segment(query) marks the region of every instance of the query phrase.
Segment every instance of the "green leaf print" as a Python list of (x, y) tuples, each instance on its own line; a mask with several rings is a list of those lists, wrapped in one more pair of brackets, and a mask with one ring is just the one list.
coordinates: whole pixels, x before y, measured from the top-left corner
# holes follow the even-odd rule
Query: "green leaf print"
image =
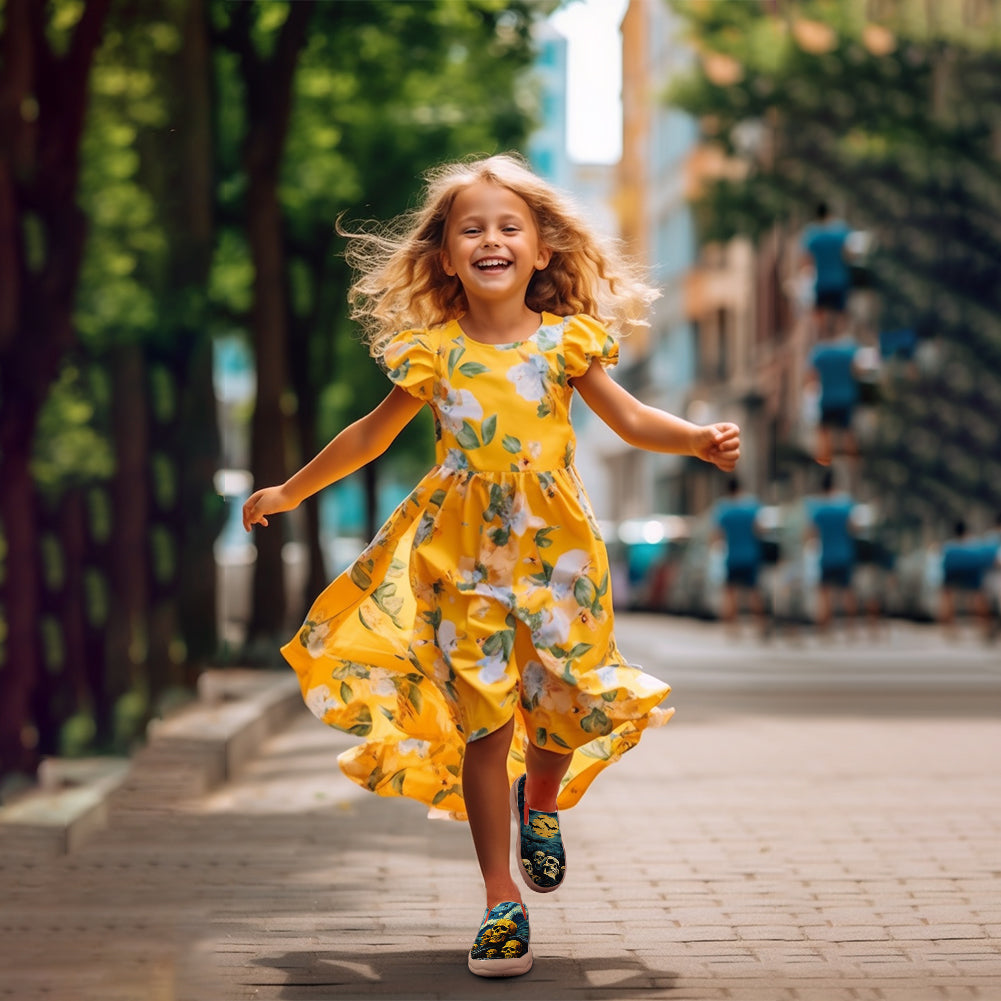
[(351, 701), (353, 694), (351, 687), (344, 681), (342, 681), (340, 687), (340, 697), (342, 702), (346, 705)]
[(450, 795), (454, 788), (445, 788), (438, 791), (432, 799), (432, 806), (437, 806)]
[(379, 710), (384, 717), (391, 722), (395, 722), (395, 714), (393, 710), (386, 707), (379, 705)]
[(478, 362), (467, 362), (458, 367), (461, 374), (469, 378), (473, 378), (490, 370), (487, 366)]
[(508, 434), (502, 440), (502, 445), (504, 449), (510, 453), (515, 454), (519, 453), (522, 448), (522, 444), (519, 438)]
[(397, 584), (390, 582), (384, 582), (372, 593), (372, 599), (378, 608), (384, 612), (398, 629), (404, 628), (398, 617), (404, 606), (403, 596), (397, 596)]
[(496, 546), (503, 547), (507, 545), (510, 539), (510, 529), (505, 527), (491, 530), (489, 534), (491, 539)]
[(357, 715), (358, 722), (350, 727), (345, 731), (356, 736), (367, 736), (371, 733), (372, 727), (372, 718), (371, 713), (368, 707), (363, 705), (359, 709)]
[(608, 691), (602, 692), (601, 697), (607, 702), (614, 702), (618, 694), (617, 690)]
[(359, 563), (355, 563), (352, 567), (350, 574), (351, 581), (359, 588), (364, 590), (370, 587), (372, 583), (371, 577)]
[(408, 700), (413, 707), (414, 711), (418, 714), (422, 711), (423, 699), (420, 691), (416, 684), (411, 684), (408, 689)]
[(537, 727), (536, 732), (536, 745), (542, 747), (547, 743), (547, 732), (545, 728), (541, 727)]
[(402, 769), (393, 774), (389, 781), (390, 786), (398, 795), (403, 796), (403, 786), (405, 778), (405, 770)]
[(443, 489), (439, 489), (433, 492), (427, 504), (440, 508), (446, 497), (446, 491)]
[(597, 592), (595, 585), (588, 577), (581, 577), (574, 583), (574, 596), (579, 606), (583, 608), (590, 608), (596, 596)]
[(549, 537), (549, 534), (556, 530), (556, 526), (548, 526), (539, 530), (535, 534), (534, 539), (535, 543), (538, 548), (545, 548), (552, 545), (552, 541)]
[(571, 746), (570, 744), (556, 733), (550, 733), (551, 740), (557, 745), (565, 749), (570, 750)]
[(462, 426), (456, 434), (456, 440), (461, 447), (468, 450), (475, 449), (480, 447), (480, 442), (475, 430), (469, 422), (464, 420)]
[(537, 409), (537, 416), (540, 418), (544, 418), (550, 415), (552, 411), (549, 400), (548, 398), (544, 398), (540, 403)]
[(493, 439), (496, 432), (497, 422), (497, 415), (493, 414), (484, 421), (481, 425), (482, 442), (484, 446), (490, 443)]
[(593, 732), (604, 736), (610, 733), (613, 728), (610, 718), (601, 710), (596, 707), (585, 717), (580, 721), (581, 728), (587, 732)]
[(455, 764), (450, 764), (445, 766), (446, 770), (451, 774), (457, 778), (459, 777), (461, 770), (460, 766)]
[(449, 353), (447, 366), (448, 374), (451, 377), (454, 373), (455, 366), (466, 350), (460, 346), (452, 349)]
[(566, 655), (568, 659), (574, 660), (580, 657), (594, 647), (593, 644), (582, 642), (578, 643), (568, 651)]

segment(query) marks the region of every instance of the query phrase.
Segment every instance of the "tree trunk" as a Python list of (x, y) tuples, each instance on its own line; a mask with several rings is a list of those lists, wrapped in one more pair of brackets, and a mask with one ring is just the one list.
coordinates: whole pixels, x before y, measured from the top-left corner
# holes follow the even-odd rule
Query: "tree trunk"
[[(247, 95), (250, 127), (244, 152), (244, 162), (248, 177), (247, 230), (255, 274), (251, 323), (256, 355), (257, 391), (252, 427), (252, 468), (256, 487), (283, 482), (288, 474), (285, 446), (289, 309), (286, 288), (286, 262), (281, 209), (278, 196), (279, 173), (291, 114), (294, 72), (315, 5), (313, 0), (292, 4), (270, 59), (263, 60), (254, 48), (247, 5), (234, 13), (232, 38), (236, 39)], [(288, 621), (285, 607), (281, 533), (276, 526), (256, 533), (257, 553), (250, 637), (270, 641), (278, 637)]]
[[(38, 414), (64, 356), (75, 341), (72, 314), (85, 236), (85, 220), (76, 203), (80, 145), (87, 100), (87, 78), (112, 0), (87, 0), (65, 53), (57, 58), (49, 48), (45, 20), (49, 7), (34, 0), (7, 0), (0, 44), (0, 330), (0, 517), (9, 552), (0, 599), (8, 626), (5, 660), (0, 676), (0, 772), (31, 768), (35, 757), (29, 706), (42, 668), (37, 632), (39, 585), (35, 499), (29, 464)], [(41, 258), (29, 269), (25, 257), (24, 232), (29, 219), (36, 225)]]

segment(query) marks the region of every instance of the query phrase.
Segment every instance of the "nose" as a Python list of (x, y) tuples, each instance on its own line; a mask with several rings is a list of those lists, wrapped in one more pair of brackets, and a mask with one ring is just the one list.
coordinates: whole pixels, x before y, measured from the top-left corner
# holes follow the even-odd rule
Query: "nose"
[(485, 229), (482, 238), (482, 244), (485, 246), (495, 246), (499, 244), (500, 240), (497, 230), (492, 229)]

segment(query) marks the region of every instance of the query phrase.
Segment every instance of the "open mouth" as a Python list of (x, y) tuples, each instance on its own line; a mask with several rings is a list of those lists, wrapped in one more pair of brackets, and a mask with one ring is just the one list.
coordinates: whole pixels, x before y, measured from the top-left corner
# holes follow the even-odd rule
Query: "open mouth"
[(483, 272), (502, 272), (511, 266), (512, 262), (504, 259), (496, 258), (486, 258), (475, 263), (476, 268)]

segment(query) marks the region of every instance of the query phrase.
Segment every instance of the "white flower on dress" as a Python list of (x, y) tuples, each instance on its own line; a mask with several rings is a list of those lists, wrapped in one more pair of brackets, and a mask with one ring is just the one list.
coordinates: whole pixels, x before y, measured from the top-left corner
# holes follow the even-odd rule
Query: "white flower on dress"
[(446, 664), (451, 665), (451, 656), (458, 647), (458, 634), (456, 624), (451, 620), (443, 619), (437, 629), (436, 638), (438, 647)]
[(558, 600), (573, 595), (575, 582), (585, 574), (590, 564), (590, 554), (583, 550), (570, 550), (559, 557), (553, 569), (550, 585), (553, 596)]
[(430, 742), (428, 741), (416, 738), (408, 738), (401, 741), (397, 744), (397, 749), (404, 754), (413, 753), (422, 758), (427, 758), (430, 750)]
[(439, 416), (442, 426), (452, 433), (458, 432), (462, 427), (464, 421), (471, 419), (478, 422), (482, 420), (483, 414), (482, 406), (475, 396), (471, 391), (463, 389), (456, 390), (449, 387), (445, 397), (439, 404)]
[(514, 384), (519, 395), (524, 399), (535, 402), (541, 401), (547, 394), (548, 371), (549, 367), (546, 358), (540, 355), (534, 355), (522, 363), (508, 370), (507, 377)]
[(369, 682), (372, 693), (379, 696), (395, 696), (397, 690), (395, 685), (393, 675), (384, 668), (374, 667), (370, 669)]
[(532, 632), (533, 642), (538, 649), (548, 649), (554, 646), (561, 646), (569, 640), (571, 627), (579, 610), (575, 600), (571, 597), (571, 601), (553, 602), (541, 610), (539, 624)]
[(569, 713), (573, 705), (573, 696), (570, 688), (553, 677), (542, 664), (536, 661), (530, 661), (522, 671), (522, 690), (527, 699), (539, 707), (552, 712), (562, 714)]
[(490, 685), (502, 680), (506, 672), (508, 662), (502, 649), (496, 653), (479, 660), (476, 665), (480, 667), (479, 680), (486, 685)]
[(309, 630), (305, 647), (310, 656), (317, 659), (325, 654), (325, 641), (330, 631), (330, 627), (328, 622), (311, 623), (308, 625)]
[(322, 720), (329, 711), (340, 708), (343, 704), (327, 685), (318, 685), (307, 692), (304, 700), (307, 707), (313, 715)]
[(519, 490), (508, 496), (497, 515), (502, 527), (518, 537), (523, 536), (528, 529), (538, 529), (546, 526), (546, 520), (537, 515), (533, 514), (526, 494)]
[(451, 448), (447, 450), (446, 455), (442, 463), (442, 468), (450, 473), (467, 470), (469, 466), (468, 458), (465, 452), (460, 449)]
[(534, 336), (534, 339), (540, 350), (547, 351), (556, 347), (562, 342), (565, 325), (565, 321), (561, 321), (559, 324), (540, 327)]

